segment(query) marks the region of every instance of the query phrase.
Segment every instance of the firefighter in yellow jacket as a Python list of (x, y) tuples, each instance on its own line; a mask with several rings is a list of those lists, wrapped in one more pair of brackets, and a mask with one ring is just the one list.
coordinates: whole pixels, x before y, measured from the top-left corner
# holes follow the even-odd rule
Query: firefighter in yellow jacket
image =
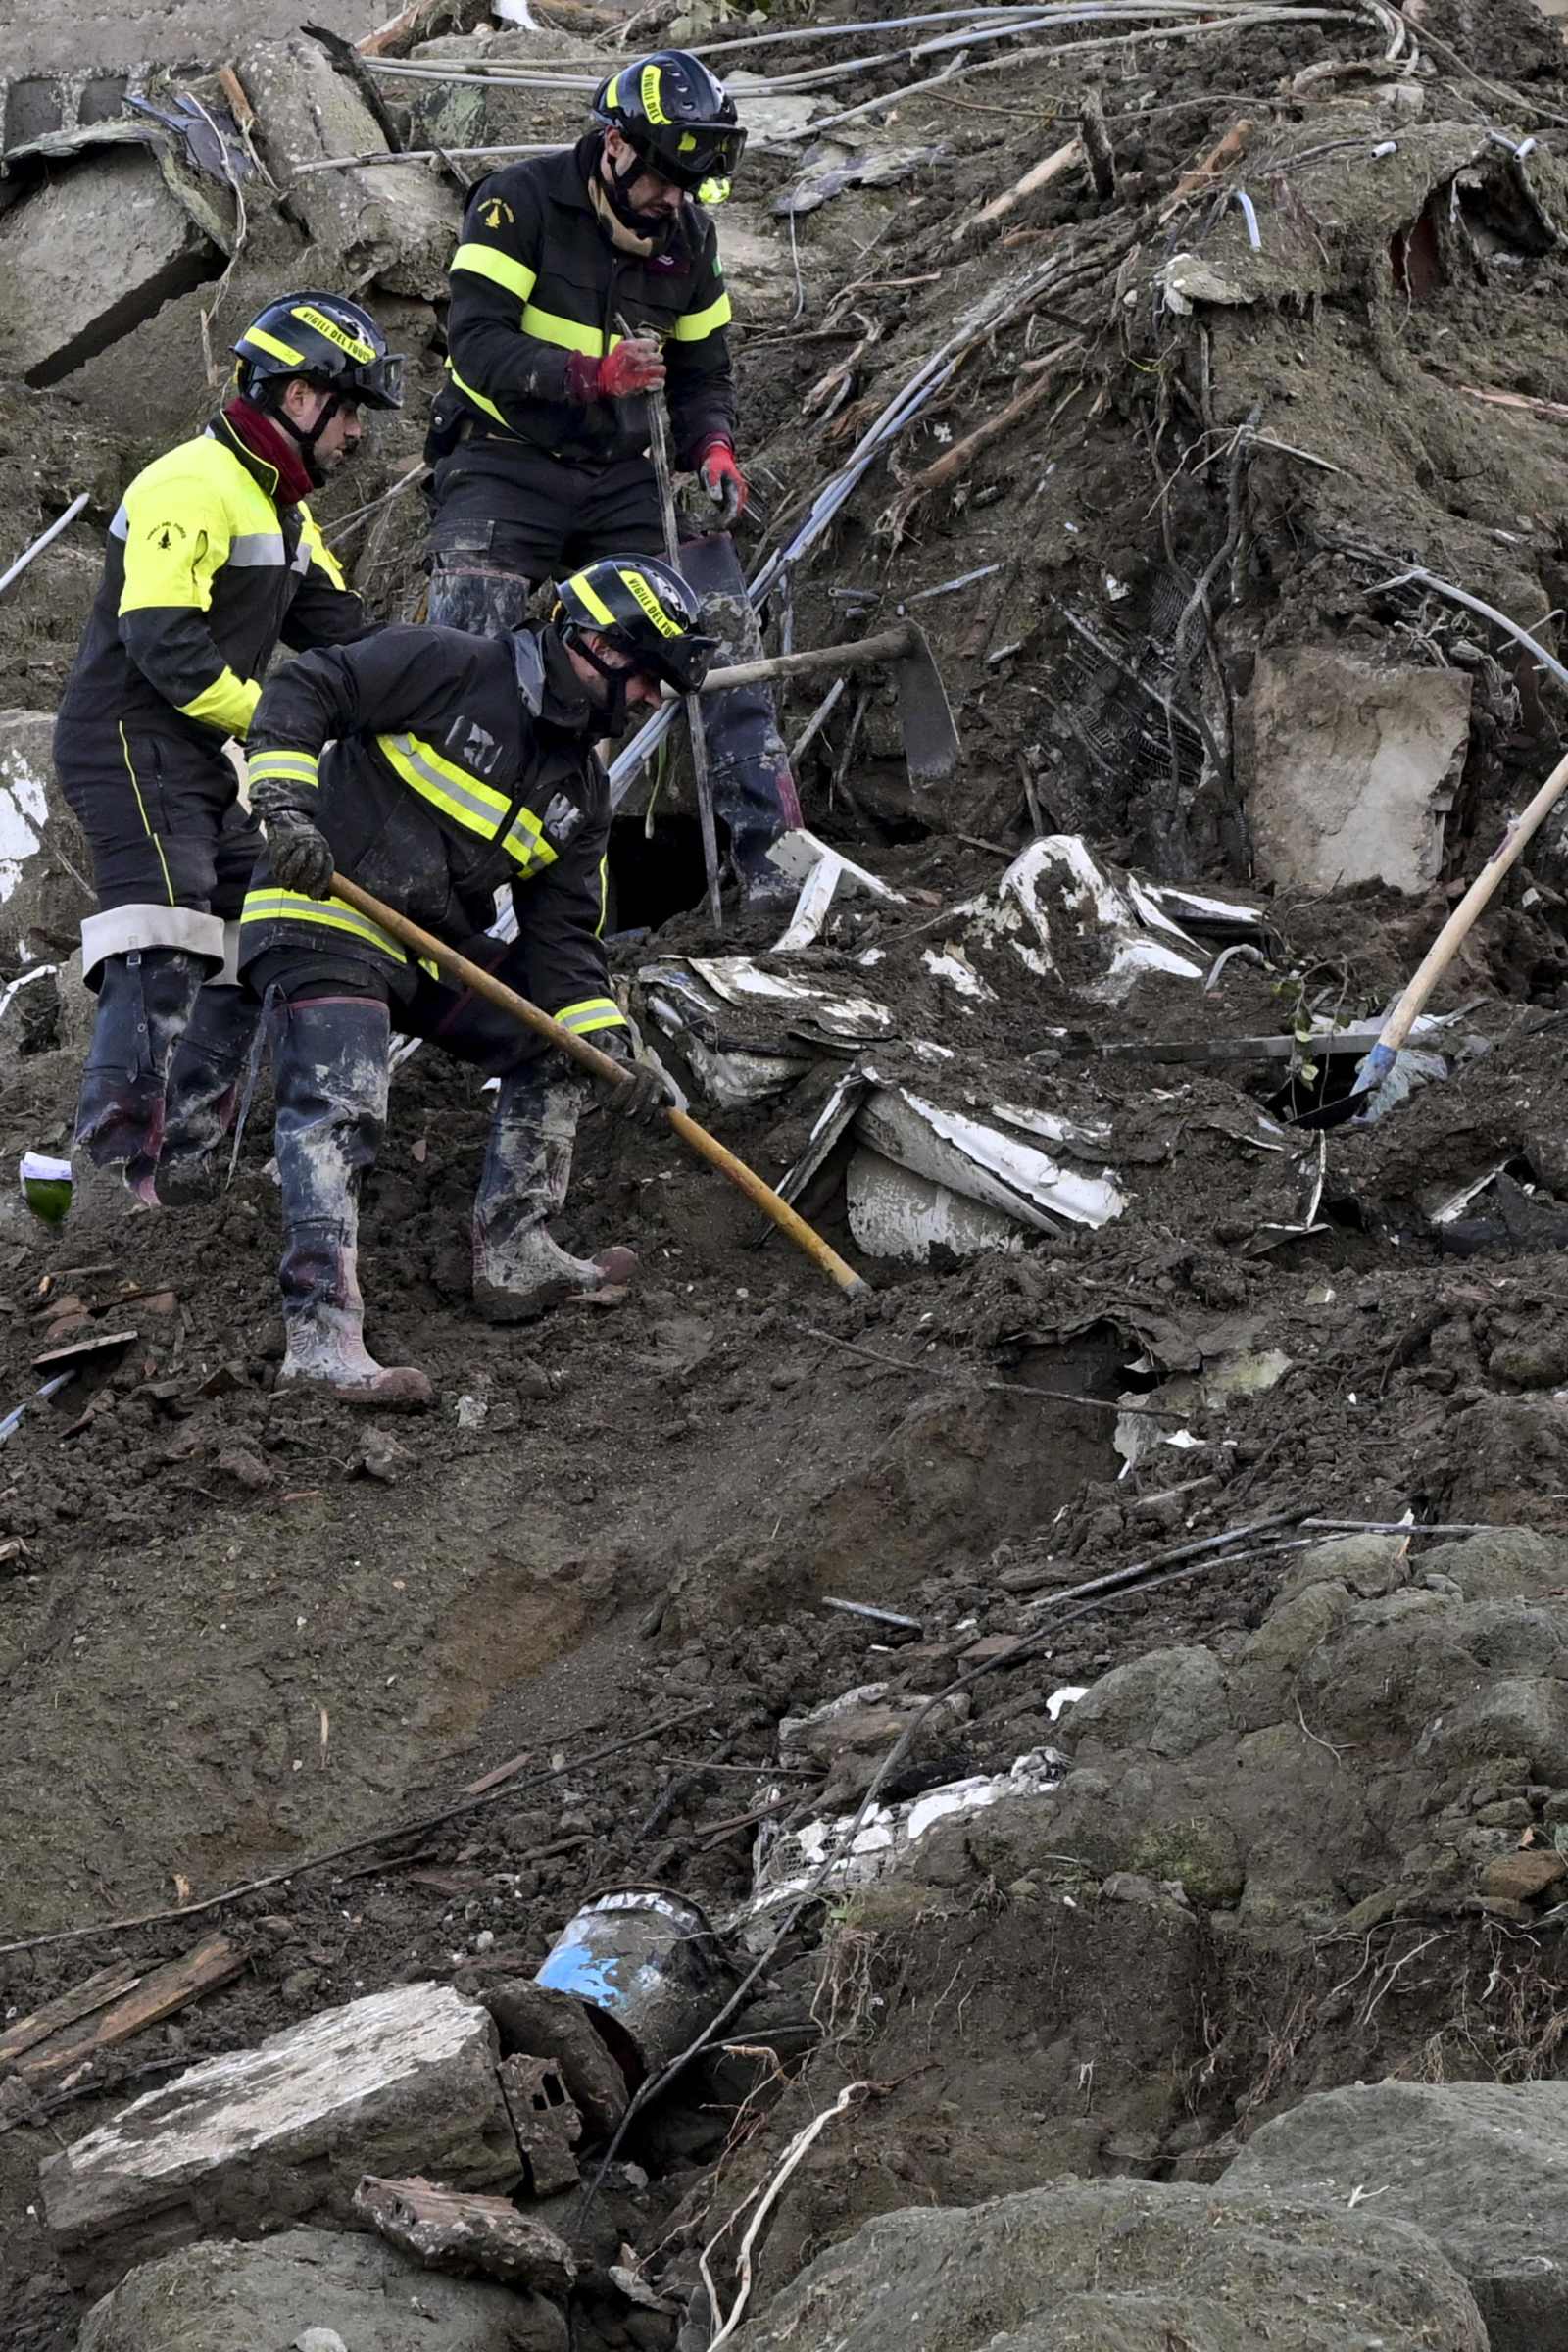
[(112, 524), (103, 577), (57, 718), (53, 752), (63, 791), (84, 828), (93, 856), (99, 909), (82, 923), (83, 975), (99, 1002), (76, 1112), (76, 1142), (96, 1165), (115, 1168), (147, 1205), (189, 1196), (205, 1182), (251, 1044), (259, 1008), (236, 972), (238, 918), (262, 836), (241, 804), (225, 742), (244, 739), (277, 642), (299, 649), (348, 643), (369, 633), (359, 598), (348, 591), (305, 499), (352, 457), (363, 431), (361, 411), (401, 405), (401, 365), (367, 310), (337, 295), (306, 291), (270, 304), (238, 339), (234, 393), (201, 435), (165, 454), (133, 480)]

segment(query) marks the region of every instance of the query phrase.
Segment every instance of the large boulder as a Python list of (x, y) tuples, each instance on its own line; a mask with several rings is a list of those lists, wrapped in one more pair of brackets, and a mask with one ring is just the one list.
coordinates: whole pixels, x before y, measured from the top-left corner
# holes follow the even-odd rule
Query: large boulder
[(324, 2347), (334, 2336), (353, 2352), (564, 2352), (567, 2329), (554, 2303), (499, 2284), (435, 2276), (373, 2237), (297, 2230), (257, 2244), (209, 2240), (139, 2268), (87, 2314), (76, 2352), (274, 2352), (306, 2340)]
[(1429, 2238), (1398, 2221), (1258, 2193), (1225, 2195), (1198, 2187), (1118, 2180), (1093, 2183), (1066, 2181), (966, 2209), (906, 2210), (881, 2218), (813, 2262), (737, 2340), (738, 2352), (1166, 2352), (1177, 2343), (1188, 2352), (1488, 2352), (1481, 2317), (1466, 2284)]
[(1568, 2082), (1422, 2084), (1387, 2082), (1313, 2094), (1258, 2132), (1223, 2176), (1223, 2192), (1321, 2198), (1343, 2206), (1351, 2196), (1376, 2198), (1378, 2214), (1419, 2226), (1468, 2281), (1487, 2326), (1492, 2352), (1565, 2352), (1568, 2342)]

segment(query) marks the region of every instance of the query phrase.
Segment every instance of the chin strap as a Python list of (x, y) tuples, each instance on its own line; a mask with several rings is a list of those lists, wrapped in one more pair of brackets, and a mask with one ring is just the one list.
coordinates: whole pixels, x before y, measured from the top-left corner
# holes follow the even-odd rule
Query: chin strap
[(320, 436), (337, 416), (343, 405), (341, 393), (328, 387), (316, 387), (324, 391), (323, 404), (315, 423), (307, 430), (302, 429), (287, 416), (280, 402), (267, 412), (297, 445), (313, 487), (323, 488), (327, 477), (318, 466), (316, 452)]
[(618, 173), (607, 153), (603, 155), (604, 172), (602, 179), (606, 201), (616, 220), (636, 237), (650, 240), (657, 251), (667, 243), (673, 230), (675, 217), (662, 213), (649, 215), (635, 210), (628, 201), (629, 187), (646, 167), (634, 150), (627, 164)]
[(608, 665), (586, 641), (584, 635), (575, 624), (568, 623), (562, 631), (562, 638), (607, 683), (608, 696), (598, 714), (603, 720), (605, 733), (618, 738), (624, 732), (628, 718), (627, 690), (632, 671)]

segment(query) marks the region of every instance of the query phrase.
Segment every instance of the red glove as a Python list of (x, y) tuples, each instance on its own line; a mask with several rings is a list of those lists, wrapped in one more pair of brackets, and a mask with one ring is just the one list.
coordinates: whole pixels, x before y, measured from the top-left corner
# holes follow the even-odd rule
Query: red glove
[(623, 339), (608, 357), (596, 360), (586, 355), (574, 354), (567, 361), (565, 380), (567, 398), (584, 406), (595, 400), (616, 400), (658, 389), (665, 382), (665, 366), (658, 343), (650, 338)]
[(701, 443), (693, 454), (693, 465), (704, 489), (719, 510), (718, 520), (721, 528), (730, 529), (746, 508), (748, 494), (746, 481), (738, 464), (733, 445), (725, 438), (715, 435)]

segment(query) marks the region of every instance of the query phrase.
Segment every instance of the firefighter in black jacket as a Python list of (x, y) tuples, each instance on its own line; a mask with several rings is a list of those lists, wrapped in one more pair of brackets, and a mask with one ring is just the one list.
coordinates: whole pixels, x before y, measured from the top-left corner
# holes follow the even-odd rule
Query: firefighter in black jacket
[[(564, 1200), (584, 1084), (576, 1070), (486, 1003), (428, 974), (389, 934), (328, 892), (333, 867), (508, 980), (571, 1029), (632, 1062), (630, 1031), (609, 989), (602, 936), (610, 793), (594, 739), (621, 732), (632, 710), (700, 686), (710, 652), (692, 591), (657, 559), (607, 558), (563, 583), (551, 625), (485, 637), (437, 628), (387, 628), (359, 646), (308, 654), (282, 666), (266, 688), (251, 729), (250, 787), (269, 844), (244, 905), (240, 965), (270, 1010), (284, 1231), (285, 1380), (316, 1380), (351, 1401), (421, 1405), (432, 1397), (422, 1371), (381, 1367), (366, 1350), (356, 1268), (359, 1178), (374, 1161), (387, 1108), (390, 1029), (426, 1038), (502, 1079), (474, 1212), (474, 1300), (491, 1321), (518, 1321), (632, 1271), (628, 1250), (581, 1261), (561, 1250), (544, 1227)], [(640, 1061), (608, 1101), (629, 1116), (650, 1115), (669, 1088), (661, 1071)], [(512, 886), (519, 932), (509, 946), (485, 934), (501, 885)]]
[(237, 983), (237, 918), (262, 837), (242, 808), (224, 740), (244, 740), (277, 640), (299, 648), (358, 640), (368, 627), (304, 500), (352, 456), (361, 436), (361, 409), (399, 407), (401, 364), (365, 309), (336, 295), (307, 291), (270, 304), (238, 339), (234, 394), (202, 435), (167, 453), (133, 479), (112, 523), (102, 581), (58, 715), (53, 750), (61, 784), (92, 846), (99, 910), (82, 924), (83, 975), (99, 1001), (77, 1109), (76, 1140), (96, 1165), (115, 1168), (149, 1206), (201, 1188), (256, 1027), (257, 1004)]
[[(597, 127), (570, 150), (503, 168), (475, 191), (451, 267), (448, 381), (436, 402), (426, 455), (432, 463), (429, 618), (479, 632), (520, 624), (532, 587), (612, 551), (654, 554), (665, 546), (649, 450), (648, 395), (667, 396), (675, 465), (698, 475), (724, 531), (741, 515), (748, 495), (735, 452), (736, 407), (727, 330), (731, 316), (713, 226), (702, 206), (725, 195), (747, 142), (732, 100), (697, 58), (666, 50), (628, 65), (603, 84), (592, 105)], [(763, 853), (800, 811), (765, 689), (719, 697), (708, 717), (715, 798), (743, 882), (769, 878)], [(728, 539), (699, 539), (681, 565), (701, 592), (745, 590)], [(744, 660), (753, 650), (749, 608), (726, 657)]]

